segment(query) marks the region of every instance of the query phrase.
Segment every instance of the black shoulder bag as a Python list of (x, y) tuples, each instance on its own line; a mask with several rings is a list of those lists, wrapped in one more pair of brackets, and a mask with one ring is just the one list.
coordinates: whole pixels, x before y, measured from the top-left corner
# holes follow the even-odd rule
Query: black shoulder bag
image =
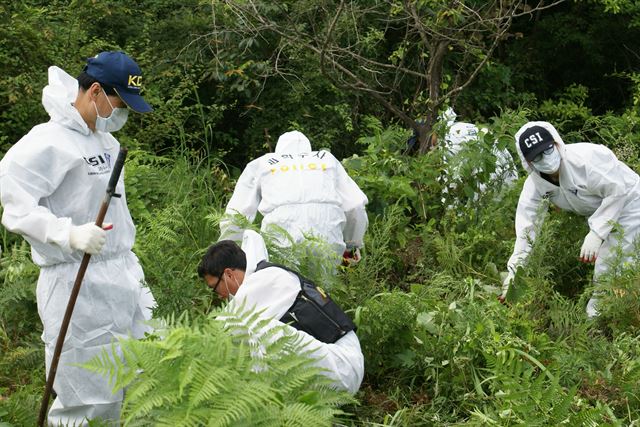
[(301, 289), (292, 305), (279, 321), (286, 323), (299, 330), (305, 331), (317, 339), (325, 343), (333, 343), (352, 330), (356, 330), (356, 326), (338, 305), (332, 300), (328, 294), (309, 280), (305, 278), (295, 271), (282, 265), (261, 261), (257, 266), (256, 271), (271, 267), (281, 268), (296, 275), (300, 282)]

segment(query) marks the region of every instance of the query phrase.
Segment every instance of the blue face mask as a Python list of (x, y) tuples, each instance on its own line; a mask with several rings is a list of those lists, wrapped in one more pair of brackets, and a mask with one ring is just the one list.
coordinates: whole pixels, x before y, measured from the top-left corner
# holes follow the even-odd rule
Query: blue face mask
[(557, 149), (554, 147), (545, 151), (531, 161), (532, 167), (541, 173), (552, 174), (558, 171), (560, 166), (561, 161), (561, 157)]

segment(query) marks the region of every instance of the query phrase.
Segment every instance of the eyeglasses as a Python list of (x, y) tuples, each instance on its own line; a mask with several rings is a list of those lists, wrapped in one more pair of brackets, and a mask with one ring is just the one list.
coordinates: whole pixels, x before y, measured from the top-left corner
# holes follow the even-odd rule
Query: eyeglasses
[[(218, 279), (213, 287), (210, 287), (215, 294), (217, 289), (224, 276), (224, 271), (227, 269), (223, 270)], [(230, 268), (231, 271), (235, 271), (235, 268)]]
[(531, 161), (531, 162), (535, 163), (540, 161), (543, 157), (543, 155), (549, 155), (554, 152), (554, 148), (553, 146), (546, 149), (542, 152), (535, 156)]
[(224, 275), (224, 273), (222, 273), (214, 286), (213, 286), (212, 290), (215, 294), (217, 288), (219, 285)]

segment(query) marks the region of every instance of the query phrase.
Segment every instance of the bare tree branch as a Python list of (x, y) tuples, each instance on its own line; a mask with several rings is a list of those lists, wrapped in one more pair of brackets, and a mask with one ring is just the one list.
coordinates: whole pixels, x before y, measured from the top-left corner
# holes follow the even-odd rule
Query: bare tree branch
[[(405, 125), (418, 131), (422, 152), (426, 149), (439, 107), (449, 99), (455, 98), (471, 84), (485, 67), (499, 45), (506, 37), (514, 19), (555, 7), (567, 0), (554, 0), (547, 4), (542, 0), (537, 1), (534, 6), (528, 6), (525, 0), (496, 0), (472, 3), (464, 0), (451, 0), (438, 6), (414, 0), (369, 2), (337, 0), (324, 0), (321, 5), (300, 11), (285, 9), (283, 5), (253, 0), (222, 0), (221, 2), (239, 25), (224, 29), (218, 25), (219, 19), (214, 19), (214, 31), (209, 36), (218, 42), (226, 34), (233, 34), (235, 38), (258, 38), (267, 43), (266, 35), (270, 34), (269, 43), (275, 43), (271, 59), (273, 74), (285, 79), (294, 78), (281, 65), (282, 59), (290, 54), (297, 55), (303, 50), (316, 56), (322, 74), (331, 80), (335, 86), (371, 97)], [(455, 74), (451, 86), (441, 93), (446, 72)], [(217, 45), (213, 45), (217, 53), (220, 49)], [(421, 117), (427, 120), (419, 123)]]

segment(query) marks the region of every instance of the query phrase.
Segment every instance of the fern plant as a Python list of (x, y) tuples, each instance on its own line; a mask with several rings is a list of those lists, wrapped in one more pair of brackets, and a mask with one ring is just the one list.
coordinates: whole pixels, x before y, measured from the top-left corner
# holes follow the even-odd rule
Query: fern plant
[[(637, 239), (634, 245), (634, 249), (630, 254), (624, 251), (620, 245), (612, 247), (610, 257), (607, 261), (608, 270), (598, 280), (594, 285), (594, 290), (598, 297), (597, 307), (599, 312), (598, 323), (612, 330), (614, 334), (631, 333), (636, 333), (640, 324), (640, 253), (640, 239)], [(624, 230), (615, 224), (614, 230), (620, 242), (624, 240)]]
[(250, 332), (265, 327), (268, 321), (260, 319), (257, 313), (243, 311), (241, 307), (236, 310), (217, 309), (207, 318), (191, 321), (185, 316), (175, 321), (168, 319), (166, 328), (158, 330), (154, 336), (142, 341), (124, 340), (120, 342), (121, 359), (106, 351), (86, 365), (88, 369), (109, 377), (115, 389), (127, 388), (123, 408), (124, 426), (154, 425), (161, 426), (328, 426), (342, 412), (337, 406), (353, 401), (350, 397), (329, 387), (329, 381), (313, 363), (308, 354), (291, 335), (283, 334), (279, 327), (259, 336)]
[(551, 374), (552, 366), (546, 366), (530, 354), (516, 348), (505, 348), (493, 354), (486, 354), (488, 364), (483, 382), (488, 383), (492, 393), (491, 398), (482, 408), (476, 407), (471, 413), (470, 425), (518, 425), (537, 426), (560, 425), (585, 426), (608, 425), (616, 426), (622, 425), (608, 406), (600, 403), (594, 407), (577, 397), (577, 386), (566, 388), (559, 383), (559, 378)]
[(13, 427), (32, 426), (37, 425), (37, 417), (42, 397), (42, 392), (44, 384), (37, 381), (26, 386), (22, 386), (11, 393), (8, 397), (4, 397), (4, 391), (0, 387), (0, 427)]
[(196, 268), (202, 254), (201, 249), (206, 247), (217, 238), (217, 230), (212, 228), (205, 218), (212, 208), (218, 205), (217, 194), (224, 194), (226, 181), (218, 179), (219, 169), (211, 169), (200, 159), (176, 155), (171, 158), (162, 158), (136, 150), (127, 162), (127, 199), (137, 230), (134, 251), (139, 257), (145, 273), (145, 278), (158, 304), (155, 315), (164, 316), (193, 308), (203, 312), (210, 302), (209, 294), (203, 286), (181, 286), (197, 279)]
[(41, 332), (41, 326), (38, 316), (35, 291), (39, 269), (30, 259), (29, 247), (25, 240), (6, 248), (0, 259), (0, 389), (7, 386), (16, 387), (27, 384), (34, 379), (34, 372), (40, 373), (43, 367), (42, 361), (43, 347), (39, 336)]
[(228, 220), (231, 226), (230, 231), (223, 238), (236, 240), (240, 244), (240, 230), (252, 230), (261, 235), (264, 240), (271, 262), (282, 264), (294, 269), (304, 276), (325, 288), (330, 291), (337, 282), (336, 271), (336, 264), (338, 260), (335, 252), (331, 245), (321, 237), (317, 235), (303, 233), (303, 239), (297, 243), (293, 236), (284, 228), (271, 223), (265, 230), (261, 229), (260, 222), (250, 222), (247, 218), (240, 214), (231, 215), (219, 212), (212, 212), (206, 218), (212, 228), (218, 229), (222, 220)]

